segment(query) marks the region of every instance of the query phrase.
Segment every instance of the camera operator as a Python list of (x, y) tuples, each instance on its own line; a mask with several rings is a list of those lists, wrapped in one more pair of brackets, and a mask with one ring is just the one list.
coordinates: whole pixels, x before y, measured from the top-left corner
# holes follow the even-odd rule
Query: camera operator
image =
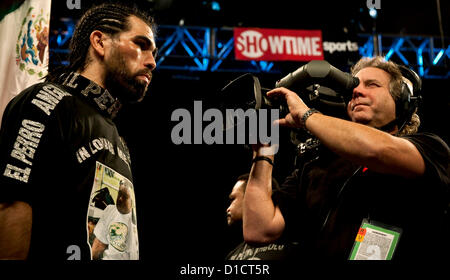
[(245, 241), (249, 243), (267, 243), (283, 237), (301, 242), (304, 259), (348, 259), (363, 219), (401, 229), (401, 235), (394, 254), (394, 260), (422, 260), (439, 258), (448, 253), (448, 234), (441, 232), (448, 227), (446, 213), (448, 205), (449, 175), (449, 148), (443, 140), (431, 133), (416, 133), (420, 122), (415, 112), (410, 112), (405, 126), (401, 124), (400, 103), (405, 82), (412, 93), (412, 81), (404, 79), (398, 65), (379, 56), (371, 59), (363, 58), (352, 69), (352, 74), (360, 79), (347, 106), (348, 120), (328, 116), (308, 107), (296, 93), (286, 88), (276, 88), (267, 93), (269, 97), (283, 97), (287, 103), (290, 112), (278, 121), (279, 125), (307, 130), (322, 143), (318, 157), (297, 168), (281, 186), (282, 192), (271, 198), (270, 185), (274, 158), (265, 144), (252, 145), (254, 158), (243, 203), (243, 229)]

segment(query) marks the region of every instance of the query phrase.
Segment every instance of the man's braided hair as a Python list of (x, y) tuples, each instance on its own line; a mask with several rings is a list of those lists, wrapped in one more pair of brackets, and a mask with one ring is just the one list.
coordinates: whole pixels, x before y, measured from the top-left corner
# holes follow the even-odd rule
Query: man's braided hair
[(113, 3), (107, 3), (95, 6), (87, 10), (80, 19), (76, 27), (69, 46), (70, 51), (69, 58), (69, 65), (55, 70), (47, 76), (47, 80), (54, 81), (62, 74), (74, 71), (83, 71), (89, 63), (88, 50), (90, 46), (90, 34), (95, 30), (101, 31), (109, 35), (114, 36), (122, 32), (128, 31), (130, 27), (128, 21), (128, 17), (132, 15), (137, 17), (145, 22), (152, 30), (156, 36), (156, 25), (153, 18), (147, 13), (135, 6), (131, 6), (123, 4)]

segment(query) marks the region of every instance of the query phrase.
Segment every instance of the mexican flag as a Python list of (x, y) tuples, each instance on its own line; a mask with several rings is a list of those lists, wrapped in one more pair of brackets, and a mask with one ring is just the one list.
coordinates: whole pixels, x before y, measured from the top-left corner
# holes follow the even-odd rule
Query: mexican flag
[(48, 53), (49, 31), (51, 0), (2, 0), (0, 7), (0, 97), (0, 126), (2, 116), (5, 108), (10, 100), (24, 89), (35, 83), (40, 82), (47, 73), (48, 63)]

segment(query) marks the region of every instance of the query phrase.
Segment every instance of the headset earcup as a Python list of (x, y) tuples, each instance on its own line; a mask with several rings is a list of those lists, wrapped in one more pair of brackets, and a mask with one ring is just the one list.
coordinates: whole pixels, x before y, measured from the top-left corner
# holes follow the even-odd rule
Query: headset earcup
[(400, 99), (396, 103), (396, 115), (399, 128), (402, 128), (406, 122), (408, 122), (411, 118), (416, 109), (419, 105), (420, 97), (420, 93), (422, 85), (422, 82), (419, 76), (414, 71), (403, 65), (398, 65), (403, 77), (409, 80), (412, 84), (413, 92), (411, 92), (406, 82), (402, 82), (402, 90)]
[(410, 110), (410, 99), (411, 93), (410, 95), (409, 89), (406, 83), (402, 81), (402, 87), (401, 94), (399, 100), (396, 101), (396, 117), (399, 125), (402, 125), (406, 119), (408, 114)]

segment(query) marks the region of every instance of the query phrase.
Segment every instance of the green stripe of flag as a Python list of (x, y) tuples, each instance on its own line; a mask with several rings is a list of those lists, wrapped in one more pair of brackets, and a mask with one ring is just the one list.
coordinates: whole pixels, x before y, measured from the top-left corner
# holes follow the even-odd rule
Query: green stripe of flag
[(4, 17), (8, 14), (13, 12), (21, 6), (25, 1), (26, 0), (2, 0), (0, 4), (0, 21), (2, 21)]

